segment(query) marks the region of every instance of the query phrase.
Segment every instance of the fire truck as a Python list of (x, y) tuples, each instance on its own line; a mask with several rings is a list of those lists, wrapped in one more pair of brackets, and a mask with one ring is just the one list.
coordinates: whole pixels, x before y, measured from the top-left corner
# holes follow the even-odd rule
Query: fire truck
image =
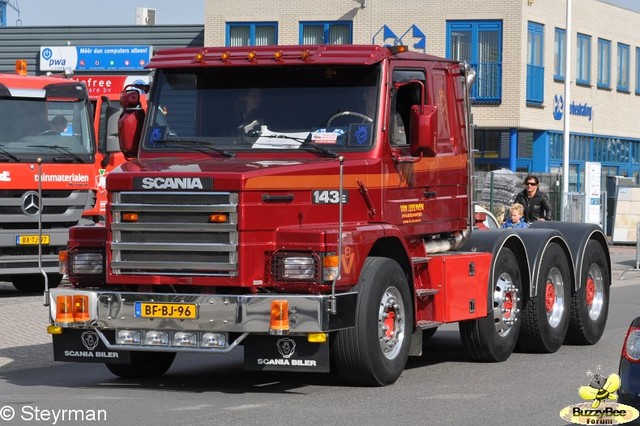
[[(106, 195), (106, 177), (110, 171), (125, 161), (124, 157), (119, 147), (117, 132), (117, 123), (122, 109), (119, 104), (120, 94), (125, 87), (132, 86), (142, 87), (148, 85), (149, 80), (148, 76), (106, 75), (74, 75), (73, 80), (86, 84), (94, 115), (93, 121), (97, 144), (97, 149), (95, 162), (96, 166), (96, 172), (95, 181), (97, 201), (93, 209), (85, 212), (85, 216), (90, 216), (101, 220), (105, 217)], [(146, 105), (146, 98), (142, 95), (141, 100), (143, 109)]]
[(597, 225), (538, 221), (530, 229), (474, 231), (473, 171), (473, 128), (469, 92), (475, 73), (469, 65), (407, 50), (405, 46), (321, 45), (169, 49), (157, 53), (147, 66), (154, 71), (147, 115), (137, 107), (140, 93), (126, 90), (121, 99), (124, 110), (119, 123), (120, 145), (127, 156), (136, 157), (108, 175), (105, 226), (71, 228), (67, 253), (61, 259), (71, 284), (47, 292), (55, 361), (101, 362), (118, 377), (162, 376), (179, 352), (222, 354), (242, 348), (247, 371), (336, 372), (348, 383), (378, 387), (396, 382), (410, 356), (421, 356), (423, 344), (442, 324), (459, 323), (461, 339), (471, 359), (494, 362), (506, 360), (517, 346), (522, 351), (553, 353), (564, 343), (595, 344), (603, 333), (608, 313), (611, 267), (606, 237)]
[(26, 61), (16, 61), (16, 74), (0, 74), (0, 205), (0, 280), (12, 282), (18, 290), (27, 292), (42, 291), (47, 280), (50, 287), (56, 287), (61, 280), (58, 263), (59, 252), (67, 249), (68, 229), (72, 226), (92, 223), (82, 215), (95, 206), (96, 197), (93, 191), (95, 148), (87, 89), (81, 84), (61, 78), (26, 76)]

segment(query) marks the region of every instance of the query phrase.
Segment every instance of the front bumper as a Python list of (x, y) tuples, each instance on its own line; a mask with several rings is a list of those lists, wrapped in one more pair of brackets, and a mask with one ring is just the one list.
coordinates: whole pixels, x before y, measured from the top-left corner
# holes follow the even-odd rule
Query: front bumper
[[(66, 288), (51, 289), (50, 319), (52, 324), (65, 328), (88, 328), (104, 330), (117, 329), (167, 330), (182, 331), (210, 331), (230, 333), (269, 333), (271, 302), (277, 300), (287, 300), (289, 308), (289, 334), (299, 334), (334, 331), (354, 326), (357, 294), (353, 292), (336, 294), (336, 315), (330, 312), (331, 298), (327, 295), (272, 294), (268, 295), (173, 294), (117, 292), (100, 290), (86, 290)], [(136, 303), (186, 303), (196, 305), (198, 310), (196, 319), (162, 318), (143, 318), (136, 315)], [(89, 321), (81, 322), (56, 323), (57, 297), (66, 295), (84, 295), (89, 297)]]

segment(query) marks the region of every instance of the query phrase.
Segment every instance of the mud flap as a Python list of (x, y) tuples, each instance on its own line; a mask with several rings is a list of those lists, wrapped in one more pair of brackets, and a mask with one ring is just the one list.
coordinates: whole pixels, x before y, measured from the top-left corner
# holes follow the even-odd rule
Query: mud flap
[(250, 371), (293, 371), (326, 373), (330, 371), (329, 354), (329, 343), (309, 343), (306, 336), (277, 336), (253, 335), (244, 341), (244, 369)]
[(122, 364), (126, 364), (130, 363), (130, 352), (109, 350), (100, 339), (97, 333), (92, 330), (64, 329), (61, 335), (52, 335), (53, 339), (54, 361), (77, 362), (89, 362)]

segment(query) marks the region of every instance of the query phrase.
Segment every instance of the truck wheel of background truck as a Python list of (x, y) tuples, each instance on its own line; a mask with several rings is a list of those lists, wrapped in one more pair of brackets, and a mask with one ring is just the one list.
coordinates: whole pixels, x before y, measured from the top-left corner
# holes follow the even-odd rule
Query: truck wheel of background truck
[(122, 364), (104, 363), (110, 372), (117, 376), (124, 378), (150, 378), (162, 376), (171, 366), (176, 356), (176, 352), (131, 352), (130, 364)]
[(569, 323), (569, 308), (571, 292), (571, 276), (567, 256), (563, 249), (557, 243), (551, 242), (545, 251), (538, 271), (537, 294), (528, 300), (523, 311), (521, 328), (518, 346), (522, 350), (530, 352), (551, 353), (557, 351), (564, 341)]
[(413, 320), (412, 303), (406, 276), (398, 263), (391, 259), (379, 257), (368, 257), (365, 261), (359, 281), (355, 289), (358, 293), (355, 327), (338, 331), (335, 335), (332, 347), (333, 360), (341, 377), (348, 382), (359, 385), (378, 386), (394, 383), (404, 370), (408, 358), (411, 338), (413, 332), (412, 325)]
[(504, 361), (511, 355), (517, 342), (520, 326), (520, 318), (522, 306), (522, 288), (521, 275), (516, 257), (512, 250), (506, 247), (501, 249), (495, 262), (494, 270), (488, 290), (488, 313), (486, 317), (474, 320), (460, 322), (459, 327), (461, 338), (465, 349), (471, 358), (477, 361), (493, 362)]
[[(35, 293), (44, 291), (44, 277), (39, 273), (35, 274), (27, 274), (14, 276), (11, 281), (14, 287), (19, 291), (25, 293)], [(62, 279), (62, 275), (58, 274), (47, 274), (49, 288), (54, 288), (58, 286)]]
[(608, 314), (610, 283), (610, 274), (603, 247), (596, 240), (591, 240), (587, 244), (581, 277), (583, 281), (579, 289), (571, 298), (571, 305), (569, 327), (565, 341), (570, 344), (591, 345), (598, 342), (604, 331)]

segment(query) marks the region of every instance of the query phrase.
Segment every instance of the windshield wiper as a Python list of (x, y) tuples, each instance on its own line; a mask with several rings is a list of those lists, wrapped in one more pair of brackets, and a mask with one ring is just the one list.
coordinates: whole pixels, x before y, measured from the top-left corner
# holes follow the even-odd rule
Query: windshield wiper
[(161, 139), (153, 142), (154, 143), (160, 143), (166, 146), (170, 145), (173, 146), (177, 146), (194, 150), (200, 152), (205, 152), (212, 151), (231, 158), (235, 156), (233, 152), (223, 149), (217, 148), (206, 142), (196, 140), (176, 139)]
[(44, 148), (51, 149), (56, 151), (67, 155), (67, 159), (71, 159), (78, 162), (82, 163), (86, 162), (81, 157), (71, 151), (68, 147), (57, 145), (29, 145), (28, 148)]
[(308, 148), (310, 148), (318, 152), (322, 153), (326, 155), (334, 158), (338, 158), (339, 154), (329, 149), (324, 147), (324, 146), (313, 143), (307, 140), (307, 141), (302, 142), (299, 148), (299, 149), (303, 149), (308, 150)]
[(0, 154), (18, 163), (22, 162), (21, 161), (21, 159), (13, 154), (3, 149), (3, 145), (1, 146), (0, 147)]

